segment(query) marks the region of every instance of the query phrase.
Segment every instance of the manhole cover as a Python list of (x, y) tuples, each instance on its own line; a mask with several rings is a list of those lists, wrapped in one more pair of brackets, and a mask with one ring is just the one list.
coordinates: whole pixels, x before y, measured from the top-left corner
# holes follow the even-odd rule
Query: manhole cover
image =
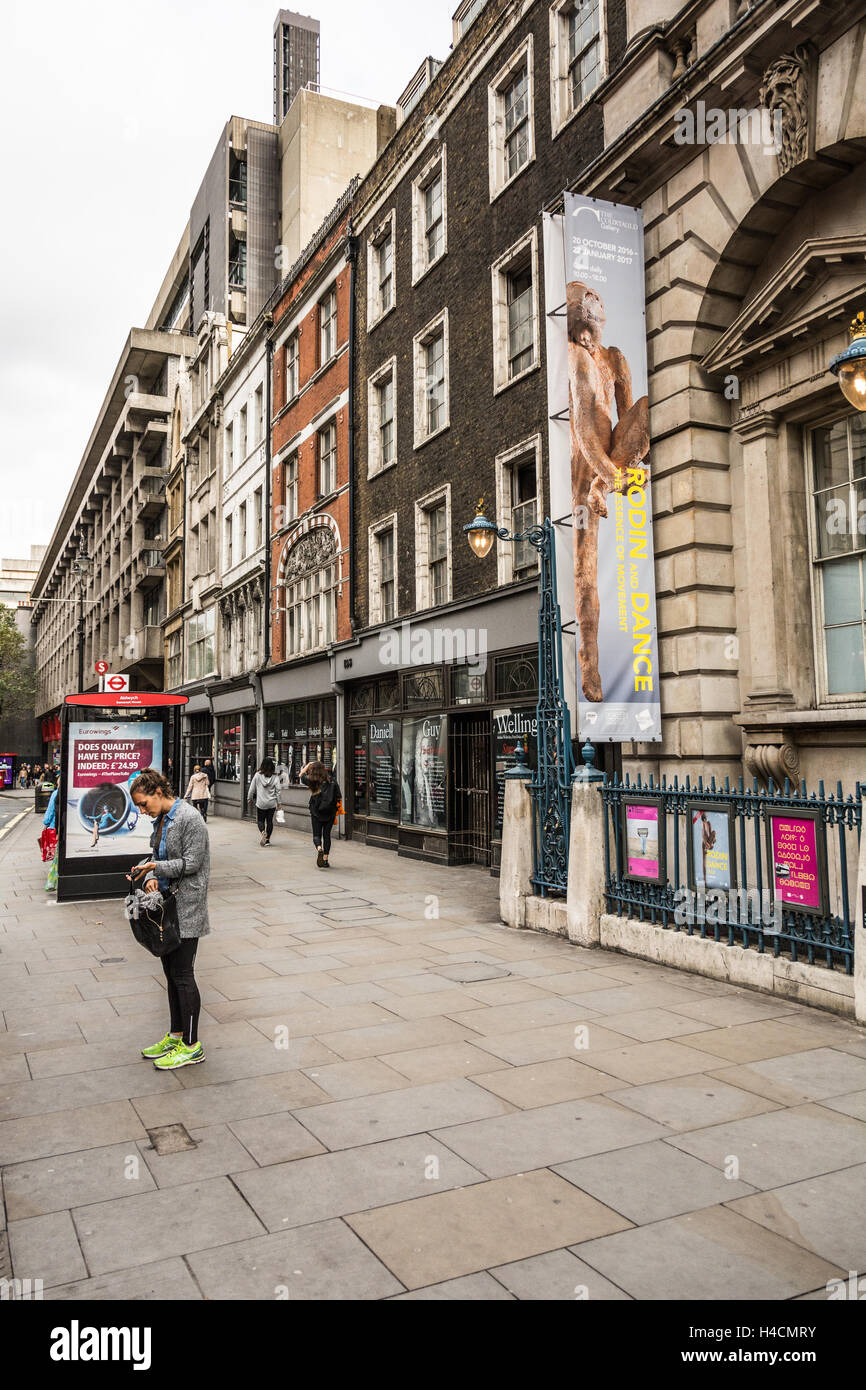
[(432, 972), (456, 982), (468, 983), (510, 976), (511, 972), (488, 963), (479, 962), (460, 962), (450, 966), (435, 968)]
[(152, 1145), (157, 1154), (161, 1156), (196, 1149), (198, 1143), (192, 1139), (183, 1124), (178, 1123), (147, 1130)]

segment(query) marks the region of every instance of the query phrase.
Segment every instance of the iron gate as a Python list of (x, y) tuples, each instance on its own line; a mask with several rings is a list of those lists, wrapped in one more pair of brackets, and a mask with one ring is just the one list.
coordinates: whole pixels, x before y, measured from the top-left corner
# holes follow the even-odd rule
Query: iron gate
[(491, 771), (492, 745), (489, 715), (454, 715), (451, 720), (452, 822), (450, 836), (452, 855), (457, 862), (476, 863), (489, 867), (491, 863)]

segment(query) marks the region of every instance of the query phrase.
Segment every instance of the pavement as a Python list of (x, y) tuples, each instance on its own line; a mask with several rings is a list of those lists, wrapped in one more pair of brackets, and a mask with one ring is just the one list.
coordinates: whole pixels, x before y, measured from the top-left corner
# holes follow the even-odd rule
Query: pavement
[(820, 1011), (608, 952), (582, 950), (559, 938), (510, 930), (498, 922), (496, 881), (482, 870), (433, 866), (353, 843), (335, 843), (332, 870), (318, 870), (306, 836), (282, 829), (265, 849), (250, 824), (212, 819), (211, 934), (201, 942), (197, 961), (206, 1063), (172, 1074), (159, 1074), (138, 1052), (168, 1027), (161, 965), (134, 943), (118, 902), (57, 905), (45, 891), (34, 814), (0, 833), (0, 1221), (14, 1278), (42, 1280), (44, 1299), (425, 1300), (827, 1299), (829, 1282), (866, 1269), (866, 1033)]

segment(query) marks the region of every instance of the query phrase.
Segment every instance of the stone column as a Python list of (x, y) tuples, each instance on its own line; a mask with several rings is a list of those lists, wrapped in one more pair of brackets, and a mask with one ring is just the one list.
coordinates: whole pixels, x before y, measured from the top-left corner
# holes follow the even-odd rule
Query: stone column
[(567, 895), (567, 931), (570, 940), (584, 947), (598, 946), (600, 941), (600, 919), (605, 910), (604, 804), (599, 783), (575, 782), (573, 786)]
[(750, 670), (743, 673), (746, 709), (793, 704), (788, 653), (787, 611), (793, 597), (787, 588), (783, 537), (783, 512), (780, 483), (779, 419), (771, 412), (761, 412), (737, 423), (735, 427), (742, 442), (742, 457), (744, 500), (745, 553), (748, 571)]
[(499, 889), (501, 921), (514, 928), (523, 928), (526, 924), (525, 899), (532, 894), (531, 876), (533, 864), (532, 847), (532, 808), (528, 782), (522, 778), (506, 776)]

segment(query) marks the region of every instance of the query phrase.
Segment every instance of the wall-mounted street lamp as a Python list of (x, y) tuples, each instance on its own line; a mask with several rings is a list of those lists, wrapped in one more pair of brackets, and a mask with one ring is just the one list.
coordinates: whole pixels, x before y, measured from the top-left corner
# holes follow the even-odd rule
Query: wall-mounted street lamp
[[(483, 497), (478, 501), (475, 518), (463, 528), (473, 552), (480, 558), (488, 556), (496, 540), (529, 543), (539, 554), (538, 674), (537, 727), (537, 768), (529, 783), (533, 804), (533, 886), (544, 897), (551, 890), (564, 891), (567, 879), (572, 774), (574, 770), (569, 711), (563, 693), (562, 625), (557, 596), (553, 526), (549, 518), (514, 536), (485, 517)], [(529, 771), (518, 758), (511, 776), (526, 776)]]
[(850, 324), (851, 343), (847, 349), (833, 358), (829, 365), (829, 370), (837, 376), (840, 388), (850, 404), (860, 411), (866, 411), (866, 313), (860, 311)]

